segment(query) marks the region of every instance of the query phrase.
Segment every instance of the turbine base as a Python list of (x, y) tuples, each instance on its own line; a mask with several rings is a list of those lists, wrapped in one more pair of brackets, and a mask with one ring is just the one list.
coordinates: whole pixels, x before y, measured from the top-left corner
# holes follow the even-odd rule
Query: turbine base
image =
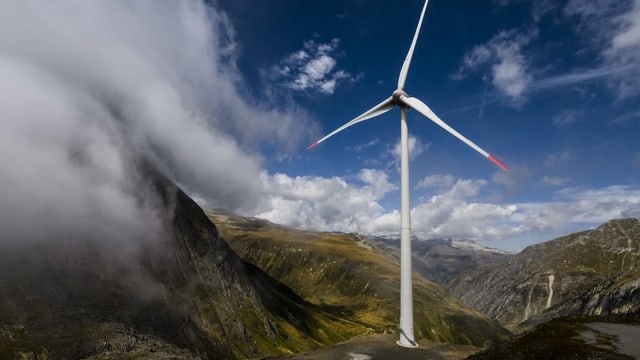
[(395, 342), (397, 345), (406, 348), (418, 348), (419, 346), (418, 344), (414, 342), (412, 343), (405, 343), (399, 340)]

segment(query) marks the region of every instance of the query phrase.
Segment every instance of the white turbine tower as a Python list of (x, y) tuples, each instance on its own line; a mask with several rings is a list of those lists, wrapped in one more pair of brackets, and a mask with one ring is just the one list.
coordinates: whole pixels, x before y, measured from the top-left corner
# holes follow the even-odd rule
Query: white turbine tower
[(409, 162), (407, 112), (408, 108), (412, 108), (493, 162), (505, 171), (509, 170), (504, 164), (458, 132), (443, 121), (423, 102), (417, 98), (411, 97), (404, 91), (405, 82), (428, 2), (427, 0), (424, 4), (412, 42), (400, 72), (397, 88), (391, 96), (352, 120), (348, 122), (309, 146), (307, 149), (311, 149), (332, 136), (353, 125), (380, 115), (390, 110), (396, 106), (400, 107), (401, 113), (401, 286), (399, 338), (397, 344), (404, 347), (417, 347), (414, 336), (412, 284), (411, 242), (410, 207), (409, 180)]

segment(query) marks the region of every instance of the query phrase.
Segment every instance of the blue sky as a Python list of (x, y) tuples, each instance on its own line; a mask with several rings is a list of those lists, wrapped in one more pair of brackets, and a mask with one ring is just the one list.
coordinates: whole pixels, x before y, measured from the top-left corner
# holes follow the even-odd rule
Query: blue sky
[[(548, 239), (556, 234), (592, 226), (611, 217), (639, 216), (640, 134), (640, 1), (430, 1), (407, 82), (406, 92), (425, 101), (444, 120), (512, 168), (507, 175), (414, 111), (410, 113), (410, 133), (414, 140), (411, 175), (414, 228), (431, 236), (466, 236), (491, 241), (491, 230), (504, 240), (492, 244), (516, 250), (528, 242)], [(318, 124), (318, 135), (327, 133), (389, 96), (396, 86), (397, 77), (417, 23), (422, 1), (407, 1), (391, 6), (385, 1), (345, 1), (311, 2), (279, 1), (242, 2), (220, 0), (219, 5), (229, 15), (239, 47), (238, 68), (255, 97), (284, 97), (308, 111)], [(285, 160), (265, 154), (267, 171), (296, 179), (341, 179), (354, 191), (372, 185), (362, 178), (362, 169), (373, 171), (388, 182), (374, 202), (383, 208), (378, 218), (392, 215), (399, 202), (397, 162), (394, 152), (399, 136), (399, 114), (397, 110), (355, 126), (333, 137), (308, 153), (302, 148)], [(291, 222), (286, 215), (278, 216), (279, 208), (262, 213), (275, 221)], [(486, 231), (466, 229), (466, 225), (486, 226)], [(472, 211), (485, 212), (485, 216), (465, 214)]]
[[(232, 0), (173, 2), (119, 0), (78, 4), (64, 0), (53, 4), (31, 1), (0, 3), (0, 71), (4, 79), (0, 107), (3, 123), (0, 186), (14, 190), (0, 194), (4, 230), (19, 234), (32, 228), (20, 218), (48, 217), (55, 229), (75, 222), (78, 204), (104, 204), (92, 211), (119, 224), (123, 205), (132, 213), (141, 209), (130, 200), (131, 180), (124, 175), (131, 148), (147, 157), (203, 206), (230, 210), (302, 229), (370, 233), (397, 233), (399, 226), (399, 186), (398, 171), (399, 113), (398, 109), (350, 128), (308, 152), (306, 146), (391, 95), (417, 23), (422, 0), (395, 2), (371, 0), (311, 1), (277, 0), (245, 1)], [(511, 172), (504, 172), (416, 112), (409, 112), (413, 230), (420, 236), (476, 240), (492, 246), (513, 250), (574, 231), (591, 228), (612, 218), (640, 216), (640, 104), (640, 0), (512, 0), (456, 1), (430, 0), (405, 89), (429, 105), (446, 122), (509, 166)], [(70, 208), (53, 217), (50, 208)], [(39, 181), (43, 173), (50, 174), (48, 183)]]

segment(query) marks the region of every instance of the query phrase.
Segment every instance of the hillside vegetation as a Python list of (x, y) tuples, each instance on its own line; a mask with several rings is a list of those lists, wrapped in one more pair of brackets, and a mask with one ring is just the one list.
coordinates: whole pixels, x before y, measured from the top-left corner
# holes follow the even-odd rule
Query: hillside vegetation
[[(292, 289), (304, 299), (339, 317), (343, 317), (377, 332), (396, 333), (399, 311), (399, 264), (394, 256), (373, 246), (360, 236), (350, 234), (320, 233), (297, 231), (262, 220), (242, 217), (222, 211), (206, 210), (207, 215), (218, 225), (221, 232), (230, 245), (243, 259), (254, 264)], [(509, 333), (494, 321), (482, 315), (448, 294), (446, 290), (430, 282), (414, 272), (414, 314), (416, 336), (444, 342), (485, 346), (495, 340), (504, 338)]]

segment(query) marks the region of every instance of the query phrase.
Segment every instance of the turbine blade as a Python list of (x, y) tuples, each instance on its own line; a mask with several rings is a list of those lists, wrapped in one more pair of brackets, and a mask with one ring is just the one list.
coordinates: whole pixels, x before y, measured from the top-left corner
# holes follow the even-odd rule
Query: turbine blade
[(417, 111), (469, 146), (490, 160), (505, 171), (508, 171), (508, 167), (467, 138), (451, 127), (438, 117), (425, 103), (418, 99), (413, 97), (402, 96), (400, 99), (403, 103)]
[(398, 82), (398, 89), (404, 89), (404, 87), (412, 58), (415, 48), (426, 10), (428, 2), (428, 0), (425, 0), (416, 30), (413, 39), (406, 57), (403, 63), (399, 77)]
[(332, 132), (310, 145), (307, 149), (311, 149), (313, 148), (330, 137), (351, 126), (358, 123), (372, 118), (382, 114), (392, 109), (395, 105), (391, 96), (365, 112), (352, 120), (346, 123)]

